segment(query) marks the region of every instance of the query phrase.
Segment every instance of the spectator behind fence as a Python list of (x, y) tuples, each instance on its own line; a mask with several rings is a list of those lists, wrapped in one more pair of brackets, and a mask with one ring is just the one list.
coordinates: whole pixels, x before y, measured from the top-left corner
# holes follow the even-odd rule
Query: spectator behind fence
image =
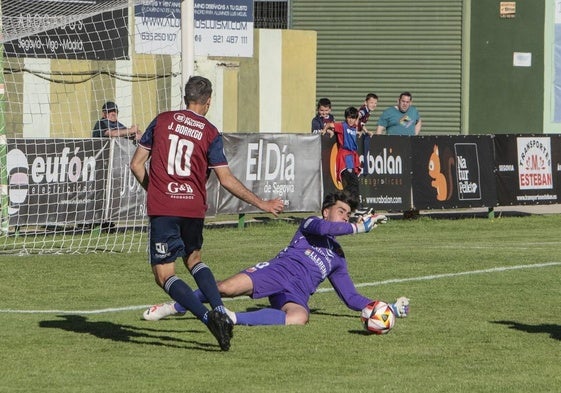
[(359, 108), (358, 113), (359, 115), (357, 127), (358, 135), (361, 136), (364, 132), (370, 136), (374, 135), (374, 131), (370, 131), (366, 128), (366, 124), (368, 121), (372, 113), (377, 106), (378, 100), (378, 96), (374, 93), (368, 93), (365, 98), (363, 105)]
[(126, 137), (136, 141), (140, 140), (142, 135), (137, 125), (132, 125), (129, 129), (123, 124), (118, 121), (118, 107), (113, 101), (107, 101), (102, 107), (102, 118), (96, 122), (93, 128), (92, 137)]
[(334, 117), (331, 113), (331, 103), (330, 99), (326, 98), (322, 98), (318, 100), (317, 107), (317, 111), (316, 116), (312, 119), (311, 126), (311, 134), (320, 134), (323, 130), (326, 123), (332, 123), (335, 121)]
[(397, 104), (388, 108), (382, 112), (379, 119), (376, 134), (383, 134), (385, 130), (387, 135), (419, 135), (422, 125), (421, 117), (415, 106), (411, 106), (412, 100), (412, 95), (408, 92), (404, 92), (400, 94)]
[(330, 137), (337, 136), (337, 142), (338, 150), (336, 160), (336, 168), (337, 180), (341, 182), (344, 188), (352, 197), (353, 201), (350, 205), (352, 210), (356, 210), (360, 201), (358, 176), (361, 170), (361, 166), (358, 154), (357, 133), (358, 111), (355, 107), (347, 107), (344, 113), (345, 121), (339, 122), (327, 123), (324, 127), (322, 134), (327, 133)]

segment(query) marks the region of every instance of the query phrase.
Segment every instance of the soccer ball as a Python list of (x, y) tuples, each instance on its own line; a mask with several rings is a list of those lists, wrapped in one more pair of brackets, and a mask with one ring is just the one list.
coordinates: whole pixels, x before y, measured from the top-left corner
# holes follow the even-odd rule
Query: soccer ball
[(381, 301), (374, 301), (362, 309), (361, 314), (361, 321), (365, 330), (370, 333), (377, 334), (379, 335), (388, 333), (394, 326), (396, 317), (388, 304)]

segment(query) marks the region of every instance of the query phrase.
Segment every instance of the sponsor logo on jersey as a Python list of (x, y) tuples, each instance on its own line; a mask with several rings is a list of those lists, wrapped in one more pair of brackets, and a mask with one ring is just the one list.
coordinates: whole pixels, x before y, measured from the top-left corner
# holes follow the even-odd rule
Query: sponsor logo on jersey
[(324, 279), (325, 279), (327, 275), (327, 269), (324, 262), (321, 258), (321, 257), (316, 254), (313, 250), (307, 249), (305, 252), (305, 254), (309, 259), (313, 261), (320, 271), (323, 280)]
[(190, 184), (186, 183), (170, 182), (167, 187), (168, 192), (167, 193), (171, 198), (178, 199), (194, 199), (194, 193), (193, 189)]
[(205, 123), (203, 122), (198, 121), (187, 116), (183, 113), (179, 112), (174, 114), (174, 120), (179, 123), (189, 126), (197, 128), (201, 130), (203, 130), (205, 126)]

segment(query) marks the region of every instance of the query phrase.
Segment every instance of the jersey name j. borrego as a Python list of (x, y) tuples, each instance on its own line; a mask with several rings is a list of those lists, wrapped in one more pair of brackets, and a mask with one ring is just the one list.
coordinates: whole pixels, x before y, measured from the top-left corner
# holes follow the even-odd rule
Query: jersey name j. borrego
[(204, 218), (207, 209), (206, 198), (206, 183), (210, 169), (229, 165), (224, 154), (222, 135), (206, 118), (188, 110), (164, 112), (158, 115), (150, 124), (139, 142), (140, 146), (151, 151), (148, 192), (147, 199), (147, 215), (152, 216), (169, 216), (199, 218)]

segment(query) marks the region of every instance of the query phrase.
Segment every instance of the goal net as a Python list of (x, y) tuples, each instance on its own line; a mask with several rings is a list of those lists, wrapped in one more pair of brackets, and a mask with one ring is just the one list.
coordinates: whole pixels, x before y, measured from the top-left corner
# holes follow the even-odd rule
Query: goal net
[(101, 108), (107, 103), (116, 110), (117, 120), (125, 127), (136, 125), (143, 131), (158, 112), (181, 107), (182, 96), (181, 59), (178, 53), (180, 26), (180, 0), (0, 0), (2, 49), (0, 60), (0, 177), (1, 181), (0, 238), (0, 253), (7, 254), (110, 251), (117, 252), (140, 251), (146, 248), (144, 193), (130, 175), (128, 164), (135, 147), (133, 139), (93, 137), (94, 124), (106, 114)]

